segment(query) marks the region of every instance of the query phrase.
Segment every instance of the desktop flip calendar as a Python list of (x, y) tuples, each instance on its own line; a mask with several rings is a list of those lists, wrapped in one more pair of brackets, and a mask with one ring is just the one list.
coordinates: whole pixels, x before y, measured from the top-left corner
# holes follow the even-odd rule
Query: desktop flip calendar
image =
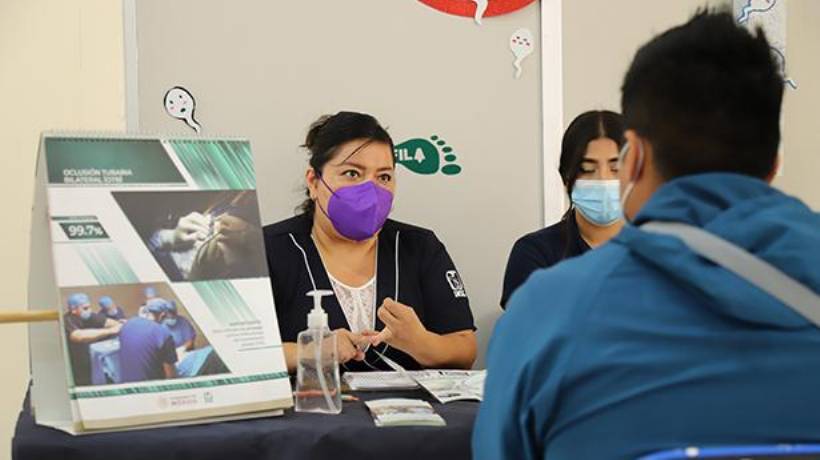
[(60, 310), (60, 323), (36, 323), (29, 325), (32, 379), (31, 400), (36, 422), (74, 433), (179, 424), (279, 414), (292, 405), (291, 391), (277, 324), (262, 235), (254, 169), (249, 141), (228, 139), (183, 139), (129, 136), (43, 135), (38, 157), (32, 222), (29, 304), (30, 310)]

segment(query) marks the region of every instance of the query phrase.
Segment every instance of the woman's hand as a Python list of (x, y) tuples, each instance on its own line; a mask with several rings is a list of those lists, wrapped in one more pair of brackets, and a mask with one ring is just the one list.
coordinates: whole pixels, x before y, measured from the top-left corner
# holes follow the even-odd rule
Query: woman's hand
[[(345, 363), (351, 360), (355, 360), (360, 361), (364, 359), (364, 352), (362, 351), (370, 341), (361, 334), (356, 334), (346, 329), (339, 328), (333, 331), (336, 337), (337, 347), (337, 354), (339, 363)], [(297, 368), (298, 348), (296, 342), (283, 342), (283, 348), (288, 372), (292, 374), (296, 372)], [(313, 353), (315, 349), (309, 348), (309, 353)]]
[(426, 342), (426, 337), (429, 333), (421, 322), (413, 308), (395, 301), (387, 297), (377, 312), (379, 319), (385, 324), (385, 328), (379, 333), (363, 333), (365, 337), (370, 339), (370, 344), (377, 346), (383, 342), (408, 353), (413, 354), (413, 350)]
[(336, 336), (337, 346), (337, 353), (339, 362), (343, 364), (351, 360), (362, 361), (366, 355), (362, 351), (369, 342), (369, 340), (360, 334), (356, 334), (346, 329), (341, 328), (333, 331)]
[(410, 355), (422, 366), (428, 368), (444, 367), (470, 369), (475, 359), (477, 346), (474, 332), (470, 330), (464, 330), (443, 334), (439, 334), (428, 331), (417, 316), (413, 308), (386, 298), (376, 314), (386, 326), (380, 332), (370, 331), (364, 331), (361, 335), (375, 347), (383, 342)]

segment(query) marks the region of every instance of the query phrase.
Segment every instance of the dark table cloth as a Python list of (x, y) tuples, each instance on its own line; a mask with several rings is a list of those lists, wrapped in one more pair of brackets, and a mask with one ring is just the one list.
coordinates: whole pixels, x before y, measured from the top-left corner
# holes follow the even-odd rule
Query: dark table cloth
[[(199, 425), (73, 436), (52, 428), (36, 425), (30, 411), (28, 395), (18, 419), (12, 443), (12, 460), (81, 459), (119, 460), (208, 459), (299, 459), (383, 459), (388, 460), (467, 459), (471, 458), (470, 439), (478, 402), (452, 402), (445, 405), (439, 404), (423, 391), (357, 393), (362, 402), (345, 402), (342, 415), (303, 414), (287, 410), (285, 416)], [(447, 427), (376, 427), (363, 401), (390, 397), (426, 399), (447, 422)]]

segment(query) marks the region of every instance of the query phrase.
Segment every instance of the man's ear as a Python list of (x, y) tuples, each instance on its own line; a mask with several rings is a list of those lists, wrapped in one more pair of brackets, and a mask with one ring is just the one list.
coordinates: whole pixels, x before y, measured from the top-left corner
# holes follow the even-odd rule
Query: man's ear
[(774, 181), (782, 165), (782, 156), (779, 151), (774, 162), (771, 170), (765, 178), (766, 182), (770, 184)]
[(635, 172), (639, 155), (638, 151), (641, 140), (635, 131), (631, 129), (625, 131), (624, 135), (627, 145), (627, 150), (624, 156), (621, 160), (619, 175), (623, 183), (631, 182), (637, 179), (635, 176)]

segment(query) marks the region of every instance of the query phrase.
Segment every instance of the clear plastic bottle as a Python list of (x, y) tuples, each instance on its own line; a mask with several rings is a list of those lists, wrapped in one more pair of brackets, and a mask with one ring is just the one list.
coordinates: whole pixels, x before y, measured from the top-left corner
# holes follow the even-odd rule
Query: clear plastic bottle
[(300, 333), (297, 338), (297, 373), (295, 399), (295, 411), (300, 412), (308, 412), (332, 414), (338, 414), (342, 411), (341, 391), (336, 342), (336, 336), (328, 327), (327, 315), (321, 305), (321, 297), (328, 295), (333, 295), (333, 291), (314, 290), (307, 293), (314, 298), (314, 306), (307, 319), (308, 328)]

